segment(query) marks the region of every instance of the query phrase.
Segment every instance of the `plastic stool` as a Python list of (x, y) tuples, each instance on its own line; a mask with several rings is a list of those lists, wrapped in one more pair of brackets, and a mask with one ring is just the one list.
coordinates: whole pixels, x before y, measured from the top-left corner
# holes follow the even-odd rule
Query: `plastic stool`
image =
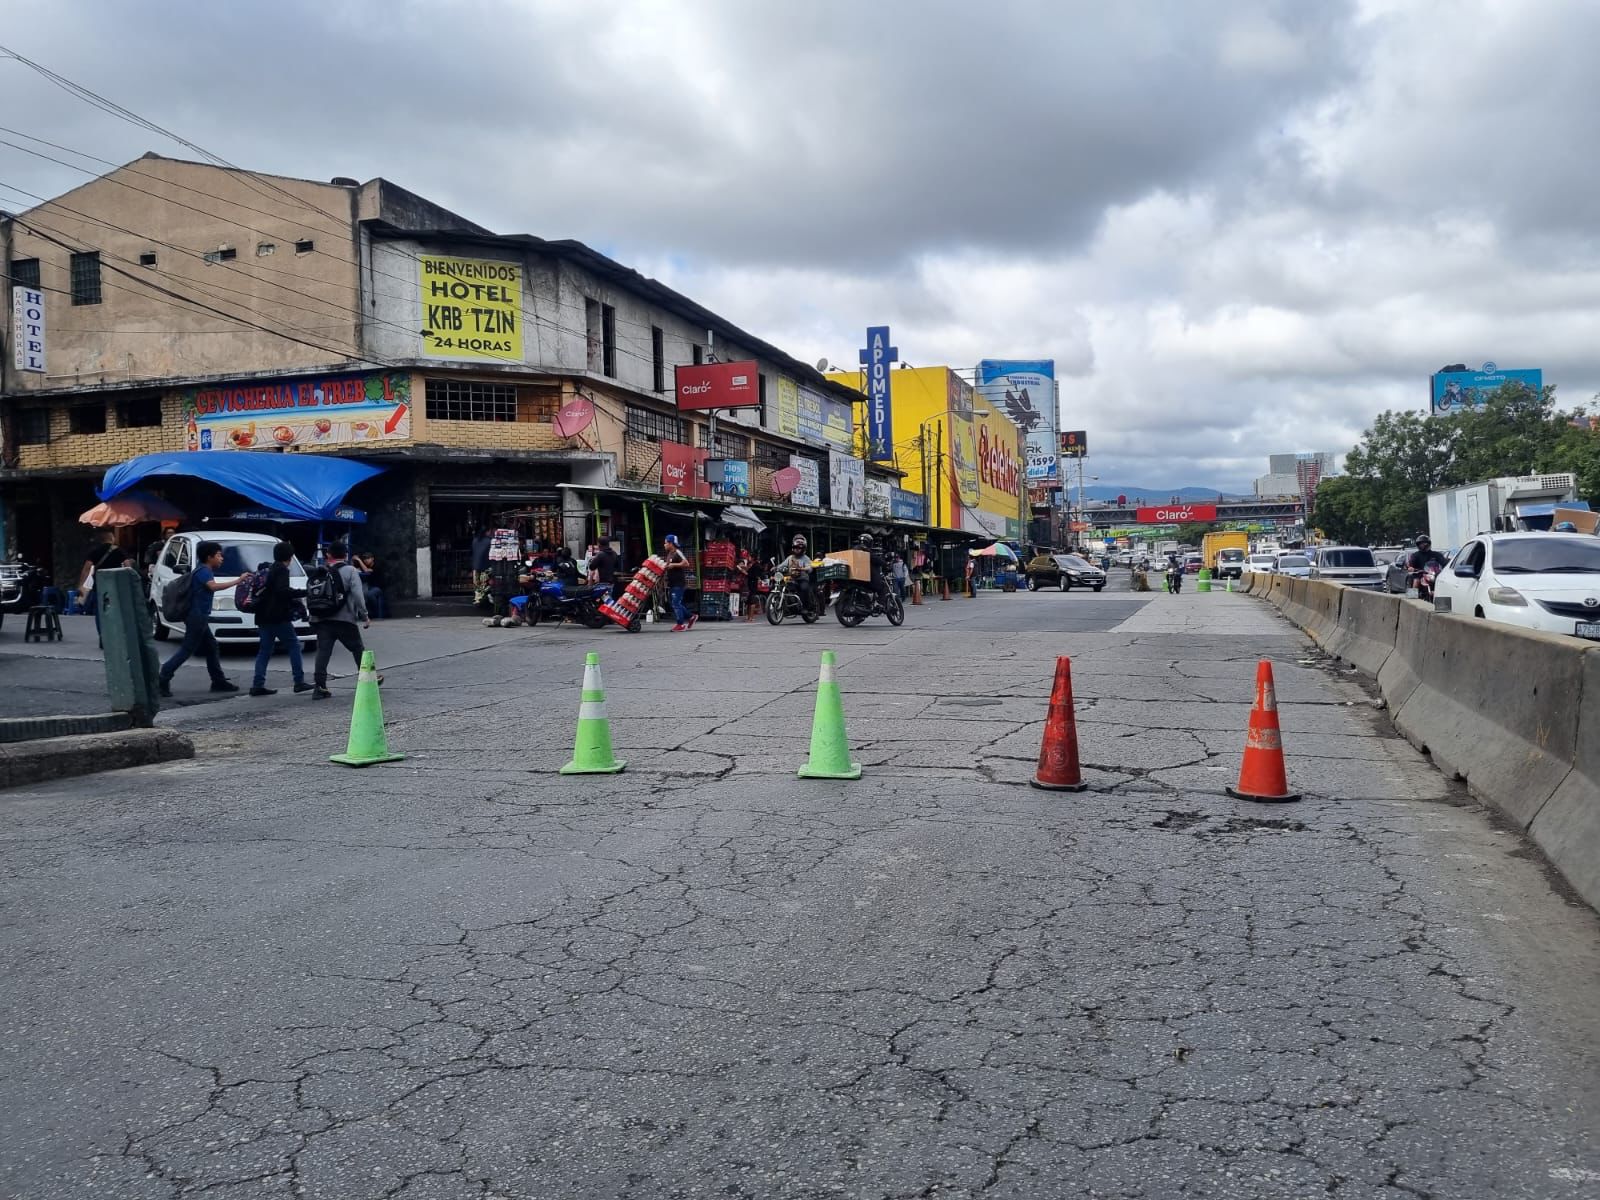
[(30, 607), (25, 632), (25, 642), (36, 641), (42, 639), (50, 641), (63, 640), (63, 633), (59, 618), (54, 608), (43, 604)]
[(76, 593), (64, 595), (61, 589), (53, 586), (47, 586), (42, 589), (40, 596), (40, 604), (49, 607), (58, 614), (64, 611), (71, 611)]

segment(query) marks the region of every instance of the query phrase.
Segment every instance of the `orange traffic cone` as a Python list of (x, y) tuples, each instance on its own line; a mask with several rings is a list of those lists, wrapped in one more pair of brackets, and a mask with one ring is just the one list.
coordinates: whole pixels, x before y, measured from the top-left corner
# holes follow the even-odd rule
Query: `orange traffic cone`
[(1301, 794), (1289, 792), (1276, 702), (1274, 680), (1270, 660), (1263, 659), (1258, 662), (1255, 699), (1249, 716), (1247, 736), (1238, 785), (1226, 789), (1229, 795), (1242, 799), (1265, 802), (1285, 802), (1301, 800)]
[(1035, 777), (1029, 782), (1042, 789), (1080, 792), (1088, 789), (1081, 777), (1069, 657), (1057, 657), (1056, 672)]

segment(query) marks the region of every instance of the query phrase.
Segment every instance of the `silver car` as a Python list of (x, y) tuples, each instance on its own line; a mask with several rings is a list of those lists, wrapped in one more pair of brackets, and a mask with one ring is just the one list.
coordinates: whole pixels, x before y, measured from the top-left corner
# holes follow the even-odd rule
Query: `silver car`
[(1344, 546), (1325, 546), (1317, 548), (1311, 563), (1310, 578), (1352, 587), (1379, 590), (1385, 589), (1385, 572), (1378, 564), (1372, 551), (1368, 548)]

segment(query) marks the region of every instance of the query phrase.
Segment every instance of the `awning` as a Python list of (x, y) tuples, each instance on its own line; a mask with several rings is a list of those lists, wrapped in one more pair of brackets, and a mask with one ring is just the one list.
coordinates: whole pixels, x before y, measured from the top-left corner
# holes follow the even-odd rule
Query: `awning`
[(740, 528), (750, 530), (758, 533), (764, 531), (767, 527), (749, 507), (741, 505), (729, 505), (722, 511), (721, 520), (725, 523)]
[(294, 519), (310, 521), (343, 520), (338, 514), (349, 490), (386, 469), (358, 461), (321, 454), (258, 453), (243, 451), (194, 451), (142, 455), (107, 470), (97, 494), (107, 501), (153, 475), (199, 478), (225, 488)]

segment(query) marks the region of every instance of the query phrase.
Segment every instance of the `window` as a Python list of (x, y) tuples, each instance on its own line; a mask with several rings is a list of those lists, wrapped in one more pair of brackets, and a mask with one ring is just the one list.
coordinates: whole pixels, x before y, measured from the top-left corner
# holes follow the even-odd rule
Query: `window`
[(274, 254), (276, 247), (274, 243), (262, 242), (257, 245), (255, 253), (259, 257), (270, 256)]
[(694, 365), (703, 365), (704, 361), (704, 346), (695, 343), (692, 347), (692, 361)]
[(118, 402), (117, 426), (124, 428), (134, 428), (157, 427), (162, 424), (161, 398), (158, 394), (125, 398)]
[(425, 379), (425, 413), (428, 420), (511, 422), (517, 420), (517, 389), (515, 385), (453, 380)]
[(665, 376), (664, 333), (660, 327), (651, 326), (653, 374), (653, 389), (659, 393), (665, 391)]
[(40, 288), (40, 259), (27, 259), (13, 260), (11, 264), (11, 285), (35, 289)]
[(789, 451), (785, 448), (766, 443), (755, 442), (753, 462), (755, 466), (776, 470), (786, 468), (789, 464)]
[(518, 422), (551, 423), (561, 406), (561, 392), (559, 387), (549, 386), (517, 386), (517, 417)]
[(602, 358), (601, 350), (602, 338), (601, 306), (597, 300), (585, 297), (585, 325), (587, 344), (587, 353), (586, 364), (588, 370), (597, 372), (601, 370)]
[(20, 408), (16, 414), (16, 437), (19, 445), (46, 444), (50, 442), (50, 411), (45, 408)]
[(701, 447), (713, 451), (713, 455), (718, 458), (748, 460), (750, 443), (748, 438), (739, 434), (719, 432), (713, 440), (709, 435), (709, 426), (701, 425), (699, 429), (699, 440)]
[(649, 441), (682, 441), (682, 425), (679, 417), (658, 413), (652, 410), (628, 404), (626, 408), (626, 427), (628, 436)]
[(100, 262), (99, 252), (72, 253), (70, 263), (71, 303), (75, 306), (98, 304), (102, 301)]
[(1336, 549), (1323, 551), (1319, 559), (1319, 566), (1331, 568), (1374, 568), (1376, 564), (1371, 551), (1364, 549)]
[(615, 308), (610, 305), (602, 305), (602, 367), (604, 375), (615, 378), (617, 374), (616, 355), (616, 317)]
[(295, 242), (295, 253), (299, 255), (311, 254), (314, 250), (314, 242), (310, 240), (304, 240)]
[(69, 407), (69, 431), (74, 434), (103, 434), (106, 430), (106, 406), (102, 403), (73, 405)]
[(139, 257), (139, 265), (146, 267), (153, 267), (157, 265), (157, 254), (154, 252), (142, 252)]
[(218, 263), (235, 259), (237, 255), (236, 249), (230, 248), (225, 248), (203, 254), (204, 261), (208, 263)]

